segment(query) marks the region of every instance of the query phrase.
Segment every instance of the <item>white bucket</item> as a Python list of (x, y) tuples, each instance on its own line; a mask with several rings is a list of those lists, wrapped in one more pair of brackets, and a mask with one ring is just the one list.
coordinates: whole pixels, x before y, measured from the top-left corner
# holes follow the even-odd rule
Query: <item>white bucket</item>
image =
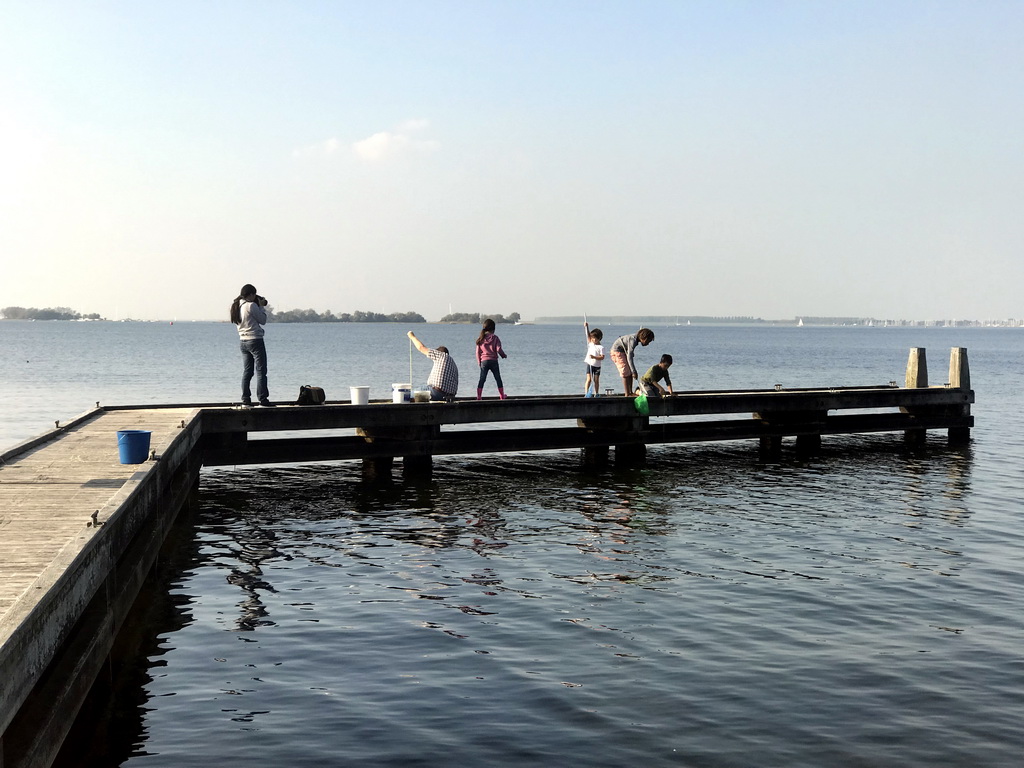
[(364, 405), (368, 404), (369, 394), (369, 386), (354, 386), (350, 388), (350, 394), (351, 404), (356, 405)]
[(393, 403), (406, 403), (411, 402), (412, 396), (412, 388), (410, 383), (393, 383), (393, 396), (392, 394)]

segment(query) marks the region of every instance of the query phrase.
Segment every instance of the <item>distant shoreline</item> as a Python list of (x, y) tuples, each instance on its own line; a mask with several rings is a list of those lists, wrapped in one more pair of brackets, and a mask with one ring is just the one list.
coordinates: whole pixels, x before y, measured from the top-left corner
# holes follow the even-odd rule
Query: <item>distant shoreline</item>
[[(616, 316), (588, 316), (589, 325), (652, 327), (695, 326), (804, 327), (941, 328), (1024, 328), (1024, 320), (1013, 319), (993, 320), (880, 320), (872, 318), (826, 318), (810, 317), (766, 320), (759, 318), (661, 317)], [(61, 319), (11, 318), (0, 317), (0, 322), (111, 323), (161, 323), (170, 325), (188, 323), (231, 323), (224, 319), (147, 319), (125, 318), (121, 319), (93, 318)], [(342, 325), (367, 325), (386, 324), (402, 326), (412, 324), (435, 325), (477, 325), (474, 321), (463, 320), (369, 320), (357, 321), (299, 320), (277, 321), (272, 319), (269, 324), (280, 325), (321, 324)], [(583, 316), (552, 316), (520, 321), (515, 323), (505, 322), (501, 326), (582, 325)]]
[[(724, 325), (816, 327), (1024, 327), (1024, 320), (1013, 319), (977, 320), (957, 320), (953, 319), (933, 320), (883, 319), (865, 317), (824, 317), (800, 316), (788, 319), (766, 319), (750, 317), (670, 316), (615, 316), (596, 315), (586, 317), (592, 327), (599, 324), (612, 325), (629, 325), (658, 327), (671, 326), (720, 326)], [(582, 324), (583, 316), (551, 316), (536, 318), (534, 322), (538, 324)]]
[[(725, 326), (759, 328), (1015, 328), (1024, 328), (1024, 322), (1013, 318), (1002, 321), (905, 321), (843, 322), (838, 317), (836, 322), (828, 322), (821, 318), (807, 319), (801, 324), (799, 319), (726, 319), (681, 319), (677, 323), (675, 318), (639, 317), (598, 315), (587, 318), (591, 326), (634, 326), (638, 328), (695, 327), (711, 328)], [(173, 326), (191, 323), (212, 323), (231, 324), (225, 319), (139, 319), (132, 317), (113, 319), (102, 317), (98, 319), (42, 319), (15, 317), (0, 317), (0, 323), (159, 323)], [(412, 325), (437, 326), (472, 326), (477, 324), (466, 321), (366, 321), (362, 322), (314, 321), (297, 321), (275, 322), (271, 320), (269, 325), (286, 326), (328, 325), (333, 326), (405, 326)], [(502, 328), (529, 326), (572, 326), (583, 325), (583, 317), (539, 317), (533, 321), (503, 324)]]

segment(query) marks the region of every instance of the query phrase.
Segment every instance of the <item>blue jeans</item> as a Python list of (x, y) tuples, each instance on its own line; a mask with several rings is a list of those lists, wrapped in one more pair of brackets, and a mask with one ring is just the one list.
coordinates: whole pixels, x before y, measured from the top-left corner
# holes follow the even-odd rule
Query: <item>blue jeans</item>
[(437, 401), (452, 402), (455, 396), (445, 392), (431, 385), (429, 386), (430, 396), (432, 401)]
[(480, 369), (480, 376), (477, 388), (481, 390), (484, 386), (488, 371), (492, 372), (498, 388), (503, 388), (503, 384), (499, 368), (499, 363), (497, 359), (481, 360)]
[(267, 376), (267, 354), (263, 338), (241, 340), (240, 345), (243, 361), (242, 388), (242, 401), (246, 403), (251, 402), (251, 394), (250, 383), (255, 373), (256, 379), (256, 393), (258, 401), (262, 402), (269, 399)]

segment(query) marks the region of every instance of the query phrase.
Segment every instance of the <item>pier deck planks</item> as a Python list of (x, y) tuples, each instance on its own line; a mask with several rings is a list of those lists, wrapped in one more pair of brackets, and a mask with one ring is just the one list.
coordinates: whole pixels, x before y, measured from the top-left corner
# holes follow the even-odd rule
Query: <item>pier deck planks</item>
[(193, 407), (101, 411), (43, 443), (0, 464), (0, 644), (15, 627), (23, 610), (11, 614), (18, 601), (28, 594), (59, 556), (85, 544), (98, 530), (90, 526), (92, 513), (103, 508), (135, 473), (146, 469), (149, 464), (120, 465), (116, 431), (123, 429), (143, 429), (152, 431), (151, 448), (158, 453), (179, 433), (181, 421), (191, 419)]

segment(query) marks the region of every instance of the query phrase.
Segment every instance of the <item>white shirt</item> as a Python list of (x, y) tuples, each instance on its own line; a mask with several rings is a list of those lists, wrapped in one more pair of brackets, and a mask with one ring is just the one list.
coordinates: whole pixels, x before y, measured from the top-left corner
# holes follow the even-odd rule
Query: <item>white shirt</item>
[(255, 302), (247, 302), (243, 301), (240, 306), (241, 321), (238, 327), (239, 336), (241, 340), (246, 340), (260, 338), (264, 336), (265, 331), (261, 326), (267, 322), (267, 315), (265, 309)]
[(587, 354), (585, 358), (585, 363), (591, 366), (597, 367), (601, 367), (602, 360), (597, 358), (596, 356), (604, 356), (604, 349), (602, 345), (593, 343), (588, 343)]

